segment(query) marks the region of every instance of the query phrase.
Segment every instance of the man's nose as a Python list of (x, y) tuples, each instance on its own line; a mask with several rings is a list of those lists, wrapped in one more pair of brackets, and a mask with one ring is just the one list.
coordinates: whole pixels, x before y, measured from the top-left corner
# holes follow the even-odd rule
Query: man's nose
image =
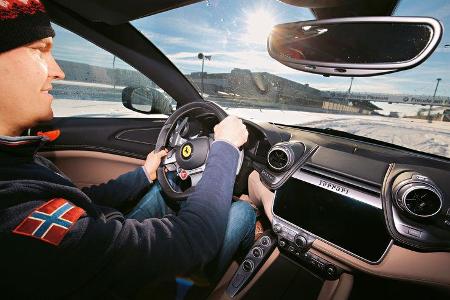
[(53, 80), (63, 80), (65, 77), (65, 75), (63, 71), (55, 60), (53, 56), (51, 55), (49, 56), (48, 69), (49, 67), (48, 72), (49, 70), (48, 76), (53, 78)]

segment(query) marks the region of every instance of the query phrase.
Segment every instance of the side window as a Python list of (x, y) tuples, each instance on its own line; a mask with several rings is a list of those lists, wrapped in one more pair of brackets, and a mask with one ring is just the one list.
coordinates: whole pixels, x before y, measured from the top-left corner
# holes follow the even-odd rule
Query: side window
[[(52, 105), (55, 117), (109, 117), (116, 118), (139, 117), (150, 117), (153, 116), (126, 109), (122, 103), (122, 92), (138, 87), (142, 90), (162, 93), (164, 99), (167, 99), (168, 107), (175, 107), (175, 101), (152, 81), (135, 69), (115, 56), (81, 37), (55, 24), (51, 24), (57, 33), (54, 42), (53, 55), (65, 74), (65, 79), (61, 81), (54, 81), (52, 93), (54, 97)], [(161, 113), (156, 116), (161, 117)]]

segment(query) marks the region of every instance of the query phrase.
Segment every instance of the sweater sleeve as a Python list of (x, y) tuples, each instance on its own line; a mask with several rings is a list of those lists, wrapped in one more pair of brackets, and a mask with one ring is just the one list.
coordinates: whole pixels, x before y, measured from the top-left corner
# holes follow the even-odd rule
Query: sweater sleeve
[(151, 184), (142, 167), (139, 167), (132, 171), (124, 174), (115, 179), (109, 180), (108, 182), (83, 188), (82, 190), (95, 204), (117, 208), (125, 202), (137, 200), (142, 197), (144, 192), (149, 188)]

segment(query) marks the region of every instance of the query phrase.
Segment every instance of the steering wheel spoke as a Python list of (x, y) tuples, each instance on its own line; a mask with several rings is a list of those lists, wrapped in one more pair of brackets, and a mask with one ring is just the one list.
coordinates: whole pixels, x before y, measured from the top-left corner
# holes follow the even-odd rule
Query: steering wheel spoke
[(178, 149), (174, 148), (170, 150), (165, 158), (162, 162), (162, 165), (165, 166), (172, 164), (176, 164), (176, 155), (175, 155), (177, 150)]
[(196, 186), (201, 179), (202, 177), (202, 173), (197, 173), (195, 174), (194, 174), (190, 176), (191, 180), (191, 186)]
[(183, 144), (186, 140), (181, 135), (181, 133), (188, 122), (190, 118), (186, 117), (181, 120), (182, 121), (177, 121), (177, 124), (171, 135), (169, 143), (170, 143), (170, 147), (171, 146), (174, 148)]
[(188, 172), (191, 179), (191, 186), (196, 186), (198, 182), (199, 182), (203, 175), (204, 169), (205, 171), (206, 164), (204, 164), (196, 169), (190, 170)]
[(200, 175), (204, 172), (206, 165), (207, 164), (203, 164), (203, 165), (197, 168), (191, 170), (187, 170), (188, 174), (191, 176), (196, 175)]
[(191, 186), (195, 186), (201, 178), (205, 169), (206, 164), (203, 165), (194, 169), (188, 170), (183, 169), (179, 167), (177, 168), (176, 172), (177, 176), (183, 180), (187, 180), (189, 176), (191, 179)]

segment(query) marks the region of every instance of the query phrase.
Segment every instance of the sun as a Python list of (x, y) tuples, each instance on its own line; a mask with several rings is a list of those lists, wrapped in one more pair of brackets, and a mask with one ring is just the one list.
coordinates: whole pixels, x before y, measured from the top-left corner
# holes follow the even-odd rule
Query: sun
[(276, 22), (274, 17), (269, 11), (261, 9), (250, 11), (245, 13), (246, 30), (245, 37), (246, 41), (259, 44), (266, 44), (267, 38)]

